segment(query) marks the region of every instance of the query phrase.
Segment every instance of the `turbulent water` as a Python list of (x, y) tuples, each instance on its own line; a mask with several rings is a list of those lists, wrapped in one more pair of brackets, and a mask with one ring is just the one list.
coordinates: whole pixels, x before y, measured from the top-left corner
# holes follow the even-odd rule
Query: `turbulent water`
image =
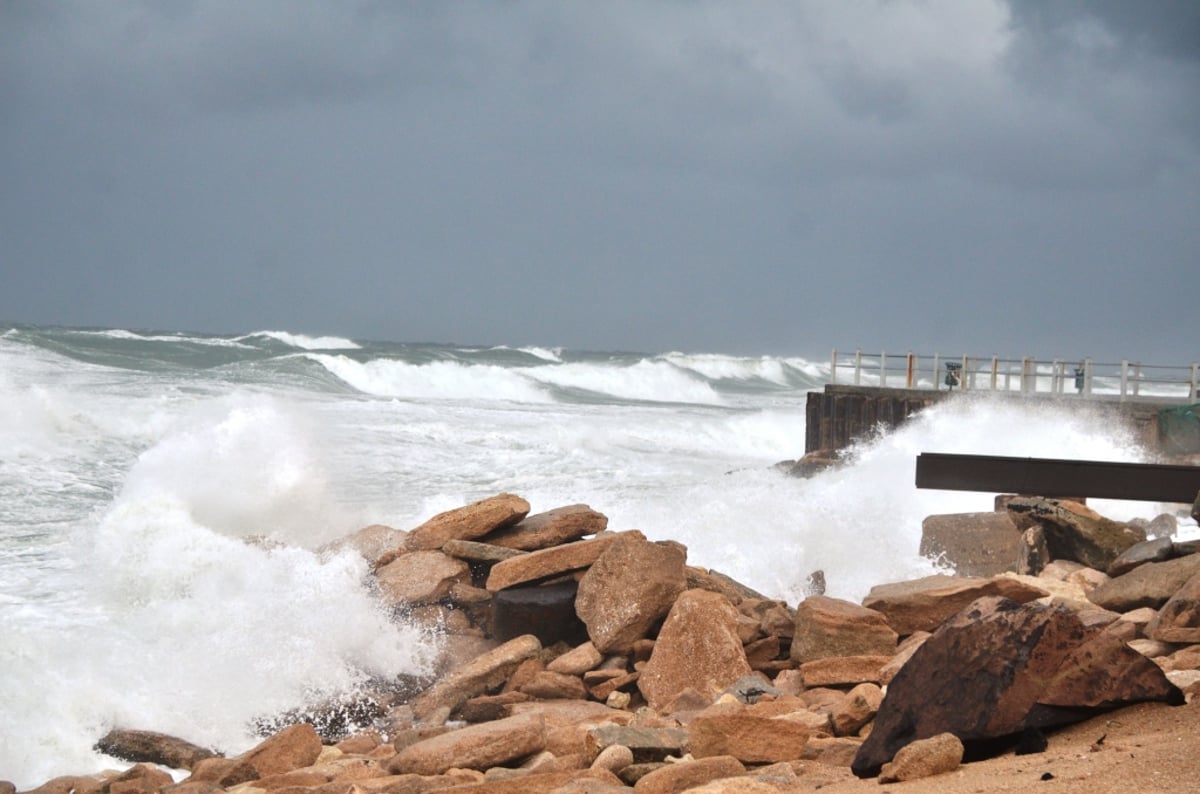
[[(392, 622), (361, 586), (366, 565), (352, 554), (321, 553), (321, 545), (371, 523), (410, 529), (435, 513), (504, 491), (524, 496), (536, 511), (582, 502), (608, 515), (610, 526), (687, 544), (690, 563), (715, 568), (767, 594), (796, 603), (810, 571), (823, 569), (831, 595), (859, 600), (873, 584), (931, 573), (934, 564), (917, 556), (921, 519), (930, 513), (991, 509), (989, 494), (918, 491), (913, 486), (914, 457), (922, 450), (1137, 461), (1140, 451), (1119, 429), (1031, 402), (954, 401), (854, 450), (853, 465), (806, 481), (784, 477), (771, 464), (803, 454), (805, 394), (828, 380), (828, 365), (796, 358), (585, 352), (554, 348), (466, 347), (371, 342), (274, 332), (232, 336), (0, 326), (0, 769), (0, 776), (26, 788), (54, 776), (116, 765), (90, 748), (113, 725), (159, 730), (237, 753), (254, 743), (253, 720), (359, 686), (367, 677), (425, 670), (437, 638)], [(1113, 502), (1096, 505), (1112, 517), (1154, 516), (1157, 506)]]

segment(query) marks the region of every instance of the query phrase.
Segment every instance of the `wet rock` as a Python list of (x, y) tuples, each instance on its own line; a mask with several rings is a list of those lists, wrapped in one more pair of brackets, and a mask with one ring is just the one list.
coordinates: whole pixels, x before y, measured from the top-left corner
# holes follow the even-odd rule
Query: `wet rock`
[(104, 784), (99, 790), (99, 794), (155, 794), (163, 787), (173, 784), (173, 778), (166, 772), (151, 764), (145, 763), (139, 763)]
[(980, 597), (997, 595), (1022, 604), (1048, 595), (1047, 591), (1007, 577), (981, 578), (934, 575), (918, 579), (874, 586), (864, 600), (863, 606), (884, 614), (891, 628), (903, 637), (917, 631), (934, 631), (944, 621)]
[(962, 741), (952, 733), (943, 733), (926, 739), (914, 741), (897, 752), (893, 761), (884, 765), (880, 775), (880, 783), (900, 782), (925, 778), (954, 771), (961, 765), (965, 750)]
[(821, 595), (808, 597), (797, 606), (790, 656), (791, 661), (801, 663), (822, 658), (844, 656), (883, 655), (889, 656), (896, 651), (898, 635), (888, 624), (883, 614), (850, 602)]
[(525, 552), (475, 541), (457, 540), (449, 540), (441, 548), (442, 552), (446, 554), (469, 563), (478, 563), (493, 564), (519, 555)]
[(1022, 575), (1039, 576), (1051, 561), (1051, 557), (1044, 529), (1040, 526), (1035, 526), (1025, 529), (1020, 538), (1017, 550), (1016, 572)]
[(636, 641), (645, 637), (652, 627), (666, 615), (686, 585), (685, 572), (686, 553), (680, 545), (671, 543), (651, 543), (638, 533), (622, 533), (614, 539), (580, 580), (575, 610), (586, 626), (592, 642), (601, 653), (627, 652)]
[(405, 548), (412, 551), (421, 550), (439, 549), (448, 541), (454, 539), (475, 540), (495, 531), (519, 522), (529, 513), (530, 505), (525, 499), (511, 494), (503, 493), (462, 507), (440, 513), (408, 533), (405, 539)]
[(411, 706), (418, 720), (424, 720), (439, 709), (455, 710), (469, 699), (501, 685), (522, 661), (538, 656), (542, 649), (541, 643), (534, 635), (522, 635), (469, 661), (451, 672), (412, 701)]
[(365, 527), (350, 535), (327, 544), (322, 550), (336, 552), (347, 548), (352, 549), (368, 562), (373, 563), (389, 552), (403, 549), (406, 532), (384, 525), (376, 524)]
[(660, 632), (651, 657), (642, 670), (637, 685), (650, 707), (660, 712), (684, 689), (693, 687), (710, 698), (751, 671), (736, 632), (736, 611), (724, 596), (704, 590), (688, 590), (679, 596), (667, 617)]
[(395, 606), (431, 604), (448, 596), (453, 585), (470, 581), (470, 571), (467, 563), (436, 550), (405, 552), (375, 572), (380, 591), (386, 602)]
[(532, 551), (572, 542), (589, 535), (595, 535), (605, 530), (608, 523), (607, 517), (584, 504), (576, 504), (529, 516), (512, 526), (489, 533), (484, 539), (487, 544), (524, 551)]
[(520, 635), (533, 633), (546, 647), (560, 641), (575, 644), (587, 639), (587, 629), (576, 613), (577, 582), (568, 581), (555, 584), (514, 587), (497, 592), (492, 599), (491, 633), (497, 639), (504, 641)]
[(952, 566), (956, 574), (962, 576), (990, 576), (1015, 569), (1021, 533), (1007, 512), (990, 511), (985, 512), (933, 515), (925, 518), (922, 523), (922, 534), (919, 549), (921, 555)]
[(97, 742), (94, 749), (112, 757), (131, 762), (147, 762), (177, 769), (191, 769), (201, 760), (219, 755), (213, 751), (172, 736), (150, 731), (123, 729), (114, 729)]
[(288, 727), (236, 758), (236, 764), (223, 775), (217, 782), (226, 787), (249, 781), (280, 774), (311, 765), (320, 755), (322, 748), (321, 740), (313, 726), (306, 723)]
[(1104, 517), (1082, 504), (1073, 501), (1038, 497), (1019, 497), (1009, 501), (1006, 508), (1009, 512), (1022, 514), (1036, 521), (1044, 530), (1051, 558), (1074, 560), (1103, 572), (1118, 556), (1132, 545), (1146, 540), (1145, 531)]

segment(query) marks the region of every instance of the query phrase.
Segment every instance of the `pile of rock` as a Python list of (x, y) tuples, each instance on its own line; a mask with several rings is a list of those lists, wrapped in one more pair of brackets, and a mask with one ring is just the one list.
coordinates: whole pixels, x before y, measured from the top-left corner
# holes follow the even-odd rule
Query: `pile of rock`
[[(98, 746), (111, 755), (142, 763), (119, 775), (56, 779), (35, 790), (39, 794), (105, 794), (246, 792), (392, 794), (448, 789), (483, 792), (600, 791), (632, 788), (641, 792), (799, 790), (855, 775), (900, 780), (947, 771), (963, 761), (1019, 744), (1025, 751), (1046, 746), (1043, 730), (1140, 700), (1180, 703), (1200, 686), (1200, 557), (1186, 544), (1145, 546), (1144, 534), (1105, 523), (1101, 534), (1114, 544), (1101, 554), (1076, 528), (1046, 533), (1044, 523), (1081, 507), (1061, 501), (1022, 502), (1054, 552), (1034, 577), (1010, 572), (987, 577), (938, 576), (875, 587), (861, 605), (815, 593), (793, 608), (712, 571), (687, 565), (685, 547), (672, 541), (651, 542), (638, 530), (610, 531), (605, 516), (581, 504), (531, 516), (525, 499), (505, 493), (438, 516), (408, 533), (375, 525), (345, 540), (373, 563), (372, 585), (403, 619), (427, 625), (445, 639), (441, 667), (431, 679), (386, 681), (355, 706), (372, 723), (349, 736), (339, 722), (318, 718), (285, 727), (247, 753), (229, 759), (169, 737), (114, 731)], [(150, 761), (192, 771), (178, 785)], [(1062, 556), (1077, 546), (1104, 569)]]

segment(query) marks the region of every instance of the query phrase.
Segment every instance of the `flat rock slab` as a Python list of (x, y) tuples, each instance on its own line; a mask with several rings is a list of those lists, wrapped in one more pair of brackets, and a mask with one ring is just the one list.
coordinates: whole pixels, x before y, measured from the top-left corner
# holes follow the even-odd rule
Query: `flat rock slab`
[(790, 655), (792, 661), (801, 663), (827, 657), (874, 655), (892, 655), (896, 650), (898, 637), (882, 613), (847, 601), (821, 595), (808, 597), (797, 606)]
[(537, 582), (590, 567), (609, 545), (619, 537), (631, 533), (615, 533), (590, 540), (578, 541), (536, 551), (525, 553), (497, 563), (493, 566), (487, 580), (486, 587), (489, 591), (496, 592), (519, 585)]
[(918, 631), (933, 631), (947, 619), (980, 597), (991, 596), (1004, 597), (1022, 604), (1049, 595), (1047, 591), (1007, 577), (982, 578), (935, 575), (918, 579), (874, 586), (863, 602), (863, 606), (884, 614), (890, 626), (902, 637)]
[(530, 505), (525, 499), (511, 494), (503, 493), (462, 507), (440, 513), (408, 533), (404, 540), (405, 548), (411, 550), (439, 549), (448, 541), (454, 539), (475, 540), (504, 527), (517, 523), (529, 513)]
[(484, 770), (539, 752), (545, 748), (546, 735), (544, 719), (537, 715), (518, 715), (495, 721), (471, 725), (417, 742), (403, 749), (389, 764), (389, 770), (395, 774), (441, 775), (452, 767)]
[(522, 635), (478, 656), (452, 671), (438, 682), (415, 698), (411, 704), (414, 713), (418, 719), (424, 719), (440, 708), (445, 708), (452, 712), (460, 707), (468, 700), (503, 684), (516, 667), (526, 660), (536, 656), (542, 651), (542, 644), (535, 635)]
[(1141, 565), (1123, 575), (1113, 578), (1090, 591), (1087, 596), (1089, 600), (1105, 609), (1122, 613), (1143, 607), (1160, 608), (1193, 576), (1200, 572), (1200, 554), (1192, 554), (1187, 556), (1156, 563), (1152, 562)]
[(595, 535), (606, 530), (608, 522), (607, 517), (584, 504), (576, 504), (529, 516), (514, 525), (489, 533), (485, 538), (486, 543), (521, 551), (533, 551), (575, 541), (590, 535)]
[(697, 758), (726, 755), (734, 757), (744, 763), (773, 763), (800, 759), (809, 735), (809, 729), (798, 721), (757, 716), (743, 711), (727, 714), (699, 715), (687, 724), (692, 755)]

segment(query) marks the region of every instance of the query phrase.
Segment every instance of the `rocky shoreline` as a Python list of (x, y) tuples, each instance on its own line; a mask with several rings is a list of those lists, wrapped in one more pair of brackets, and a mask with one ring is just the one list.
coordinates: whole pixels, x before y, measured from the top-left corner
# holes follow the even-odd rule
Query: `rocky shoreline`
[[(396, 614), (445, 638), (436, 671), (379, 681), (358, 697), (263, 721), (264, 742), (236, 757), (128, 726), (97, 738), (99, 751), (136, 764), (125, 771), (57, 778), (31, 790), (35, 794), (214, 794), (221, 792), (300, 794), (416, 794), (436, 790), (484, 792), (731, 792), (836, 790), (857, 781), (899, 782), (949, 774), (981, 758), (1044, 753), (1062, 727), (1146, 701), (1180, 706), (1200, 692), (1200, 558), (1196, 545), (1147, 536), (1144, 527), (1106, 520), (1080, 503), (1027, 497), (998, 501), (996, 514), (1012, 524), (998, 543), (1010, 571), (987, 576), (940, 576), (876, 586), (861, 604), (825, 596), (819, 571), (810, 576), (811, 594), (796, 606), (764, 596), (716, 571), (687, 566), (687, 548), (673, 541), (652, 542), (635, 529), (609, 530), (606, 516), (580, 504), (532, 515), (524, 498), (502, 494), (434, 517), (411, 532), (373, 525), (343, 540), (371, 563), (370, 585)], [(992, 539), (997, 519), (983, 518)], [(16, 788), (0, 780), (0, 794)]]

